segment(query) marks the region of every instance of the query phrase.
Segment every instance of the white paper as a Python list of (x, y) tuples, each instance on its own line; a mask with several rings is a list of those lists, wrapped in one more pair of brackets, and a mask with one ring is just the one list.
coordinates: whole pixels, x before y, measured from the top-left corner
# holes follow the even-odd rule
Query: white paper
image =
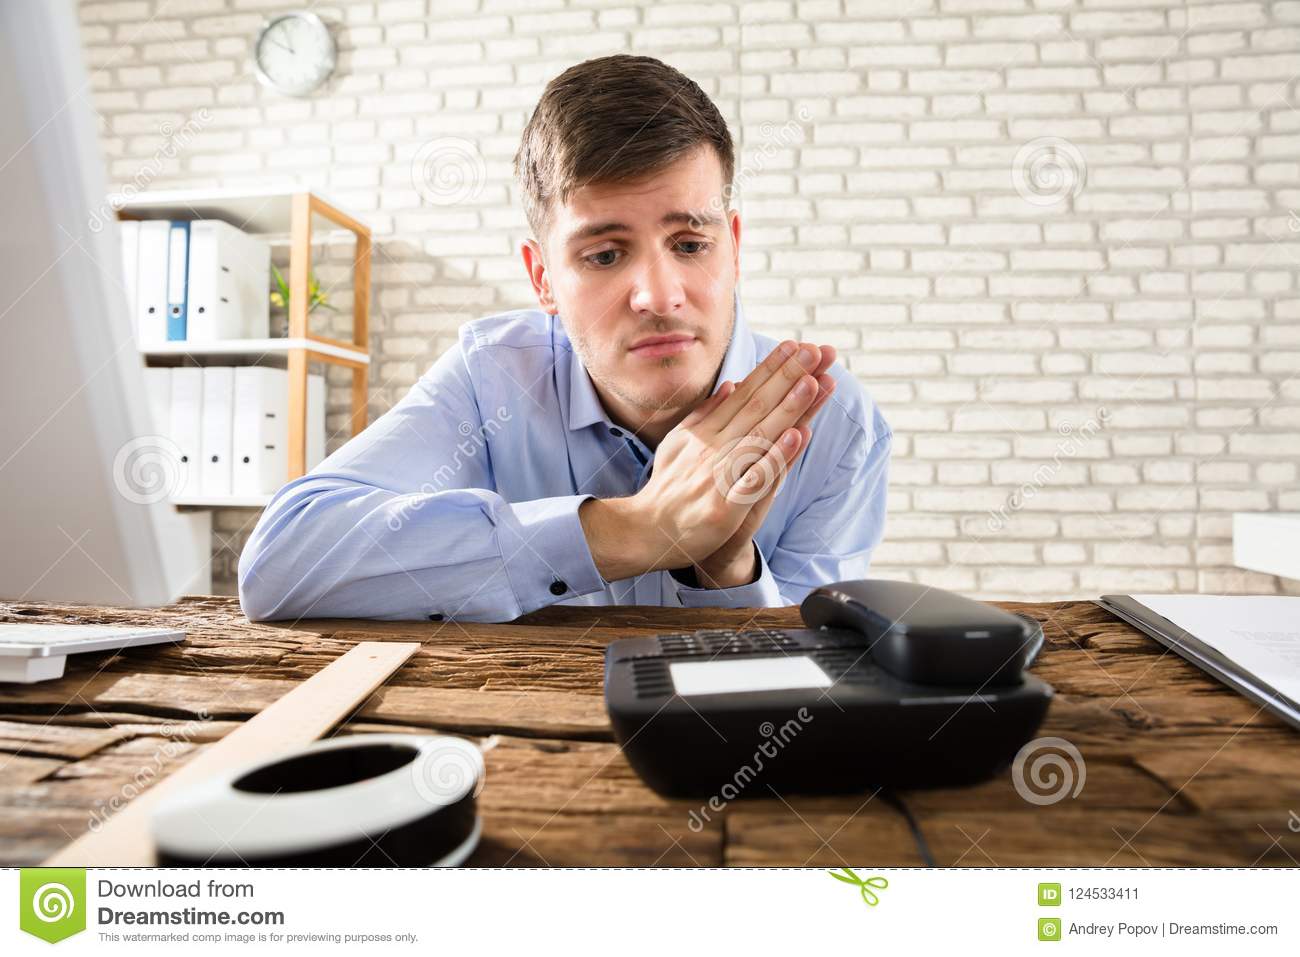
[(1135, 594), (1131, 597), (1212, 647), (1263, 682), (1295, 701), (1300, 701), (1300, 597), (1276, 596), (1239, 596)]
[(832, 681), (810, 657), (804, 656), (777, 657), (745, 659), (719, 659), (695, 662), (673, 662), (669, 666), (676, 692), (681, 696), (695, 695), (831, 687)]

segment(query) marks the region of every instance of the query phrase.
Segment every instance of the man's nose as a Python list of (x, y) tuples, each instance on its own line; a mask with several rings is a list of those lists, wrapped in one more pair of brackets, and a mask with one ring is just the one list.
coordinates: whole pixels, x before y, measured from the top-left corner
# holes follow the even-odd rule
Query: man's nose
[(631, 308), (639, 314), (672, 315), (678, 312), (684, 304), (683, 286), (674, 263), (665, 256), (659, 255), (636, 272), (631, 297)]

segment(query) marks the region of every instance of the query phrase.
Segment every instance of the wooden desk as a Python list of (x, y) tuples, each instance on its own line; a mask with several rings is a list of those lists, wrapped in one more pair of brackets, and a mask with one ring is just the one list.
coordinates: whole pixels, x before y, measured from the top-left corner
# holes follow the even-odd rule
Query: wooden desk
[[(758, 610), (551, 607), (508, 625), (307, 621), (296, 624), (249, 624), (231, 598), (191, 597), (154, 612), (0, 601), (0, 621), (166, 625), (187, 631), (184, 645), (73, 657), (63, 679), (30, 686), (0, 685), (0, 865), (36, 864), (122, 803), (361, 640), (419, 640), (424, 647), (337, 732), (438, 731), (498, 738), (487, 756), (487, 783), (481, 795), (485, 834), (472, 865), (919, 865), (923, 861), (905, 817), (882, 796), (740, 799), (698, 832), (688, 821), (698, 803), (666, 801), (643, 786), (614, 746), (602, 699), (603, 646), (616, 637), (704, 627), (798, 626), (797, 608)], [(1009, 770), (979, 787), (901, 793), (940, 866), (1298, 865), (1300, 855), (1300, 788), (1300, 735), (1090, 602), (1002, 605), (1043, 621), (1047, 641), (1034, 670), (1058, 692), (1040, 735), (1063, 737), (1079, 748), (1087, 773), (1079, 795), (1041, 807), (1018, 796)]]

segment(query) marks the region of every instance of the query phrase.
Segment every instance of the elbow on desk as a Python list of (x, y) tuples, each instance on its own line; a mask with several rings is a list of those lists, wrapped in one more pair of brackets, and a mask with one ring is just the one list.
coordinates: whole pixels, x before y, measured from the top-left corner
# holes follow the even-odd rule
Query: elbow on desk
[(252, 622), (301, 618), (311, 615), (318, 617), (333, 617), (335, 612), (319, 593), (313, 598), (311, 576), (302, 574), (302, 551), (286, 549), (286, 543), (250, 538), (239, 558), (237, 576), (239, 601), (245, 616)]
[(253, 566), (262, 562), (264, 546), (250, 537), (239, 558), (237, 574), (239, 601), (244, 614), (251, 621), (266, 621), (288, 616), (283, 610), (285, 595), (265, 577), (254, 571)]
[[(305, 480), (299, 479), (281, 488), (262, 514), (240, 553), (237, 569), (238, 594), (242, 610), (249, 621), (265, 621), (295, 617), (298, 612), (294, 607), (296, 589), (285, 583), (293, 580), (292, 573), (302, 560), (302, 537), (293, 533), (295, 522), (293, 517), (311, 500), (311, 495), (303, 496), (300, 489), (295, 495), (293, 488)], [(290, 541), (295, 542), (296, 549), (287, 548)], [(297, 501), (285, 501), (291, 497)]]
[(273, 606), (268, 603), (267, 596), (262, 589), (250, 588), (241, 575), (238, 588), (238, 594), (241, 608), (248, 621), (257, 622), (276, 620), (276, 615)]

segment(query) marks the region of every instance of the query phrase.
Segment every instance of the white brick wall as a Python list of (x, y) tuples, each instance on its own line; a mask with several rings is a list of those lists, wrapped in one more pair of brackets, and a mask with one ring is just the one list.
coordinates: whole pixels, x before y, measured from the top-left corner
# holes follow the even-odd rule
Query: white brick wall
[[(376, 229), (373, 416), (388, 408), (445, 347), (460, 321), (533, 301), (515, 249), (526, 233), (509, 167), (522, 125), (546, 81), (577, 60), (620, 50), (656, 55), (693, 76), (717, 101), (743, 150), (737, 170), (746, 225), (742, 295), (759, 329), (835, 343), (884, 409), (897, 431), (889, 525), (875, 571), (988, 596), (1052, 598), (1134, 589), (1276, 592), (1300, 587), (1230, 567), (1232, 510), (1300, 510), (1300, 111), (1300, 1), (1200, 3), (1153, 0), (798, 0), (661, 3), (541, 0), (338, 2), (314, 6), (338, 31), (340, 70), (325, 93), (301, 102), (263, 91), (249, 71), (250, 42), (263, 14), (286, 8), (279, 0), (82, 0), (83, 34), (113, 180), (130, 182), (174, 129), (205, 107), (212, 119), (183, 151), (159, 164), (154, 187), (308, 181), (365, 217)], [(451, 136), (471, 142), (469, 195), (452, 206), (427, 203), (413, 182), (412, 162), (423, 145)], [(227, 591), (252, 512), (221, 513), (214, 572)], [(345, 274), (338, 253), (321, 270), (327, 283)], [(342, 427), (345, 393), (333, 395), (331, 427)]]

